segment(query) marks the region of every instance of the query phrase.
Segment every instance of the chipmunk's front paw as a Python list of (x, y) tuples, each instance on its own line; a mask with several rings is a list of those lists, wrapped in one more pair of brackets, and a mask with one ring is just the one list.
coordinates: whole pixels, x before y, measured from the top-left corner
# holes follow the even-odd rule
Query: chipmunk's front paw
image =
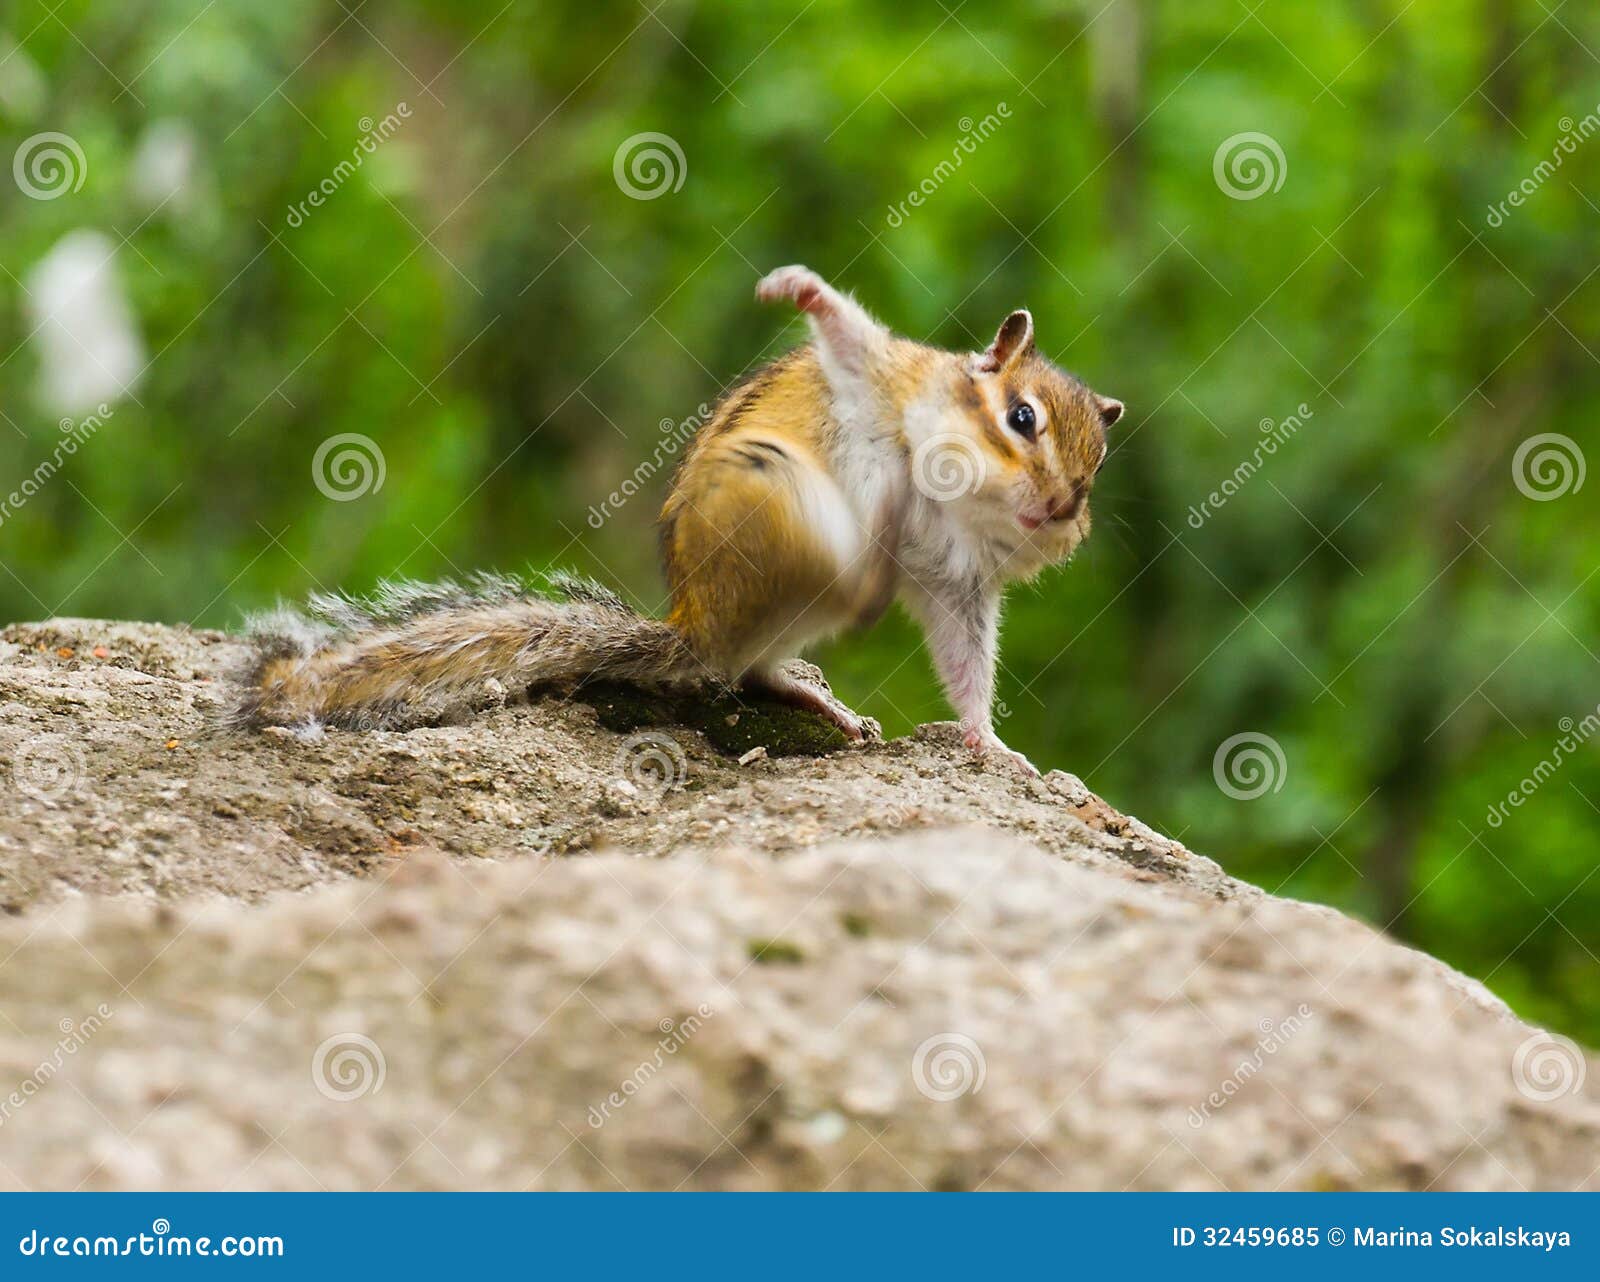
[(981, 761), (993, 761), (1001, 763), (1028, 777), (1040, 778), (1040, 771), (1023, 755), (1007, 747), (992, 730), (969, 728), (964, 733), (963, 742)]
[(817, 310), (823, 305), (828, 287), (819, 275), (805, 266), (796, 264), (778, 268), (761, 279), (756, 288), (757, 300), (767, 303), (791, 300), (800, 311), (809, 312)]

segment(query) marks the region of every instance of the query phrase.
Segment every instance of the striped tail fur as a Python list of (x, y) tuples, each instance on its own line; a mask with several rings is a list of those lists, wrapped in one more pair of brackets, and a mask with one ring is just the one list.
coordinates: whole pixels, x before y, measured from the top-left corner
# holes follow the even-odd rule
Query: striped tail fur
[(243, 677), (231, 721), (239, 726), (378, 728), (423, 721), (477, 684), (493, 677), (509, 687), (571, 686), (593, 677), (646, 686), (705, 684), (711, 678), (670, 625), (638, 614), (605, 588), (574, 576), (551, 575), (541, 592), (510, 576), (478, 573), (465, 584), (385, 582), (367, 599), (318, 593), (304, 610), (281, 608), (249, 621), (253, 658)]

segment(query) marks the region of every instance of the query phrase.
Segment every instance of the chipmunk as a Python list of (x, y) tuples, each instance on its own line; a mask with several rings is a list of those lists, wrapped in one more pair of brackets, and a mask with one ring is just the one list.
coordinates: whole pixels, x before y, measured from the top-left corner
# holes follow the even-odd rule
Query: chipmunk
[(728, 685), (764, 693), (819, 714), (859, 742), (867, 726), (823, 686), (799, 677), (786, 663), (823, 637), (872, 622), (896, 596), (918, 620), (969, 750), (1038, 774), (1029, 761), (1000, 742), (991, 721), (1002, 588), (1069, 556), (1090, 531), (1089, 497), (1123, 403), (1094, 392), (1039, 354), (1029, 311), (1013, 310), (983, 352), (954, 354), (894, 335), (856, 302), (801, 265), (768, 273), (755, 289), (760, 302), (790, 302), (806, 316), (813, 340), (755, 372), (726, 393), (688, 447), (661, 513), (659, 530), (672, 605), (664, 620), (644, 618), (595, 585), (561, 577), (552, 600), (500, 576), (477, 576), (469, 586), (386, 584), (374, 600), (315, 596), (311, 616), (280, 611), (255, 627), (257, 652), (236, 717), (253, 726), (382, 725), (401, 710), (494, 678), (524, 686), (556, 686), (603, 678), (650, 686)]

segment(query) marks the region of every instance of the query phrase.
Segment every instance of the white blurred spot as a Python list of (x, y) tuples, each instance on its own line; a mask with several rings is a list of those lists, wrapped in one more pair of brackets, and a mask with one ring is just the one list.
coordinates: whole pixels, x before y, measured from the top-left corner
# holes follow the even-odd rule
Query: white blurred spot
[(194, 132), (185, 122), (164, 118), (149, 125), (140, 138), (132, 159), (132, 183), (134, 196), (149, 210), (165, 206), (169, 212), (180, 212), (189, 204), (194, 193), (195, 173), (198, 149)]
[(63, 236), (29, 273), (26, 283), (33, 337), (41, 361), (40, 396), (51, 413), (77, 415), (129, 393), (144, 365), (144, 348), (114, 264), (116, 243), (98, 231), (81, 229)]
[(39, 67), (22, 47), (8, 42), (4, 47), (3, 59), (0, 59), (0, 109), (16, 120), (32, 120), (43, 107), (47, 91), (47, 83)]

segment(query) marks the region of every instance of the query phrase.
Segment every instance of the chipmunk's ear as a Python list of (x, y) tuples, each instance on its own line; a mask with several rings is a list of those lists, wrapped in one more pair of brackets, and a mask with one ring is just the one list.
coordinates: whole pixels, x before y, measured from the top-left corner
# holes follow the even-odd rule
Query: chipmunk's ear
[(1109, 428), (1121, 418), (1124, 412), (1124, 404), (1119, 400), (1094, 393), (1094, 400), (1104, 428)]
[(973, 367), (978, 372), (998, 372), (1034, 348), (1034, 328), (1032, 316), (1026, 309), (1018, 309), (1010, 314), (1001, 325), (992, 344), (986, 351), (974, 356)]

